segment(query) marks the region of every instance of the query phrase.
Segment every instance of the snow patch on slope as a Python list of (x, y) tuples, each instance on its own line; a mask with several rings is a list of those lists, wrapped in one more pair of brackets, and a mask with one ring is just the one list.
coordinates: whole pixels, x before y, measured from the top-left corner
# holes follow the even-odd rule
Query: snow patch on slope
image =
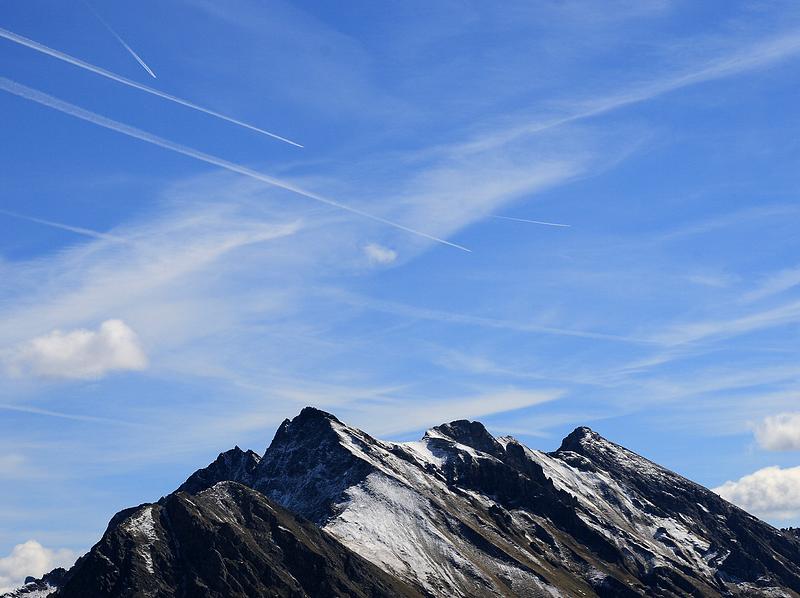
[(124, 529), (138, 541), (137, 547), (137, 551), (143, 560), (147, 571), (153, 575), (154, 569), (151, 550), (153, 543), (157, 540), (157, 536), (153, 514), (154, 505), (147, 505), (129, 518), (125, 525)]
[[(675, 518), (655, 516), (656, 507), (645, 498), (629, 488), (624, 487), (603, 470), (583, 471), (549, 455), (528, 449), (529, 456), (541, 465), (546, 475), (558, 489), (564, 490), (580, 501), (585, 511), (593, 515), (592, 519), (582, 516), (584, 521), (620, 546), (638, 552), (643, 549), (654, 554), (649, 559), (651, 566), (662, 566), (671, 561), (681, 560), (697, 569), (713, 573), (705, 556), (711, 544)], [(645, 541), (647, 545), (641, 546), (640, 541)]]
[(410, 452), (423, 463), (428, 464), (440, 469), (443, 467), (448, 457), (441, 451), (435, 451), (430, 447), (430, 443), (425, 439), (418, 441), (400, 443), (399, 446)]
[[(324, 529), (362, 556), (380, 565), (399, 577), (406, 579), (418, 579), (427, 590), (434, 592), (445, 590), (455, 591), (458, 586), (455, 576), (457, 569), (471, 568), (471, 564), (461, 556), (455, 546), (431, 522), (430, 505), (415, 492), (392, 479), (373, 472), (362, 484), (348, 489), (346, 502), (339, 505), (342, 510)], [(441, 588), (436, 580), (443, 580), (449, 587)]]
[(53, 586), (48, 585), (44, 588), (39, 588), (30, 590), (26, 590), (24, 586), (18, 590), (20, 598), (47, 598), (51, 593), (55, 592), (57, 588)]

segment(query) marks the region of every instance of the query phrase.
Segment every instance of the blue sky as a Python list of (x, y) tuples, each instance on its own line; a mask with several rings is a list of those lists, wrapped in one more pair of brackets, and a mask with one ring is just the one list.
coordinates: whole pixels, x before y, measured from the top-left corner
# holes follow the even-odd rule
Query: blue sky
[[(214, 2), (198, 0), (98, 3), (93, 5), (157, 75), (153, 80), (83, 3), (8, 0), (0, 27), (130, 79), (298, 142), (303, 149), (169, 102), (0, 37), (0, 164), (0, 484), (0, 587), (17, 573), (21, 544), (50, 564), (92, 546), (115, 511), (171, 492), (188, 474), (234, 444), (263, 451), (280, 421), (312, 403), (380, 437), (407, 440), (448, 419), (481, 419), (497, 434), (513, 434), (533, 447), (552, 451), (572, 428), (582, 424), (725, 495), (775, 524), (800, 524), (800, 377), (797, 336), (800, 319), (800, 265), (797, 254), (800, 111), (800, 8), (793, 2), (570, 1), (529, 3), (413, 2)], [(285, 188), (219, 168), (19, 96), (19, 85), (270, 177)], [(308, 197), (323, 198), (469, 249), (465, 251)], [(568, 224), (555, 227), (498, 219), (495, 215)]]

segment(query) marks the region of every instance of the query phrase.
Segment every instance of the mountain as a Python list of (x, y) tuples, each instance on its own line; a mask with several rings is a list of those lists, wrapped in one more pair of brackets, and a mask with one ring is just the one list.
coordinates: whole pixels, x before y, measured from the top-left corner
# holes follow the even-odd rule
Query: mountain
[(572, 432), (553, 453), (530, 450), (512, 437), (494, 438), (481, 423), (458, 420), (429, 429), (419, 442), (397, 443), (378, 440), (322, 411), (307, 407), (295, 419), (283, 421), (262, 457), (235, 447), (192, 475), (172, 496), (117, 514), (99, 543), (73, 567), (56, 596), (465, 596), (800, 596), (800, 537), (776, 529), (723, 500), (714, 493), (582, 427)]
[(382, 597), (420, 597), (420, 593), (361, 558), (312, 524), (295, 516), (254, 490), (235, 482), (220, 482), (193, 495), (179, 491), (154, 504), (147, 504), (123, 511), (114, 517), (100, 542), (74, 566), (57, 595), (64, 598), (159, 597), (210, 596), (223, 598), (264, 596), (285, 597), (323, 596)]

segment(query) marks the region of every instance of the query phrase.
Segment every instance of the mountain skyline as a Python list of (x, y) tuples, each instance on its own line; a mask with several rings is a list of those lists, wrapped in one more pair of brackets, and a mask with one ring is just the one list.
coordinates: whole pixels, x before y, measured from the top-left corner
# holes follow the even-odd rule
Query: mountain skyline
[(533, 451), (509, 436), (494, 438), (479, 421), (458, 420), (432, 427), (417, 442), (383, 442), (319, 409), (308, 407), (279, 427), (263, 455), (235, 447), (192, 475), (175, 491), (157, 501), (126, 509), (115, 515), (99, 542), (68, 571), (56, 570), (5, 598), (38, 598), (55, 592), (54, 598), (108, 598), (140, 595), (254, 597), (261, 596), (453, 596), (471, 598), (486, 596), (793, 596), (800, 593), (800, 541), (791, 530), (778, 531), (725, 501), (712, 492), (604, 438), (585, 426), (574, 429), (552, 453)]
[[(92, 3), (118, 39), (79, 2), (6, 0), (0, 19), (0, 529), (0, 588), (27, 562), (42, 571), (84, 554), (119, 510), (167, 494), (226, 445), (264, 450), (264, 432), (311, 404), (390, 442), (418, 439), (425, 429), (454, 419), (481, 420), (495, 437), (512, 435), (532, 449), (550, 451), (576, 427), (585, 426), (725, 496), (776, 527), (800, 526), (800, 423), (797, 330), (800, 323), (800, 264), (797, 260), (800, 10), (796, 2), (645, 0), (511, 2), (320, 2), (190, 0)], [(150, 77), (118, 41), (122, 38), (159, 78)]]

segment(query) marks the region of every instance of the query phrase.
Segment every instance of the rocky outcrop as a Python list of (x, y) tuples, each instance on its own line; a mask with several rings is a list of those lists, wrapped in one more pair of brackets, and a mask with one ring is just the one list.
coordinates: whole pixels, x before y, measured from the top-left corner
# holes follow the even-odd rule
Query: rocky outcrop
[(155, 504), (149, 504), (125, 511), (116, 516), (99, 543), (75, 565), (57, 596), (61, 598), (118, 598), (139, 596), (176, 597), (211, 597), (228, 598), (345, 596), (370, 597), (419, 596), (411, 587), (381, 571), (314, 526), (274, 504), (262, 494), (235, 482), (221, 482), (194, 495), (178, 492)]

